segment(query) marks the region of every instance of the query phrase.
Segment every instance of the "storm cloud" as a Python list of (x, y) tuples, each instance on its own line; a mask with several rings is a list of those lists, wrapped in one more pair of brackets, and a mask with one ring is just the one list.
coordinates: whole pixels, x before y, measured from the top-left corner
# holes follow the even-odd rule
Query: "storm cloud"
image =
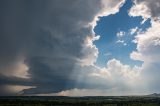
[[(111, 2), (107, 0), (18, 0), (14, 1), (10, 0), (0, 0), (0, 15), (1, 13), (0, 22), (0, 75), (0, 88), (10, 85), (33, 86), (33, 88), (27, 88), (22, 91), (25, 95), (26, 94), (57, 93), (63, 90), (67, 90), (75, 88), (77, 82), (76, 78), (79, 70), (74, 67), (81, 67), (86, 66), (93, 65), (98, 55), (98, 50), (92, 41), (99, 39), (94, 33), (93, 28), (96, 23), (96, 20), (98, 20), (98, 16), (102, 16), (103, 13), (107, 15), (116, 13), (124, 1), (120, 0), (115, 0)], [(1, 90), (0, 93), (4, 96), (3, 90)], [(79, 84), (78, 87), (82, 87), (83, 84)], [(104, 5), (105, 2), (108, 5)]]

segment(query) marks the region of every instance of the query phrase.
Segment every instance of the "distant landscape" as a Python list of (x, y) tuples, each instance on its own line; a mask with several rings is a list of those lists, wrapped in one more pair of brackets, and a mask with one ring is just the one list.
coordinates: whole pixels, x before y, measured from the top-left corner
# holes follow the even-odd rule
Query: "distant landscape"
[(0, 97), (0, 106), (160, 106), (160, 94), (157, 94), (156, 93), (152, 94), (143, 96), (95, 96), (89, 97), (91, 96), (85, 97), (74, 97), (56, 96), (10, 96)]

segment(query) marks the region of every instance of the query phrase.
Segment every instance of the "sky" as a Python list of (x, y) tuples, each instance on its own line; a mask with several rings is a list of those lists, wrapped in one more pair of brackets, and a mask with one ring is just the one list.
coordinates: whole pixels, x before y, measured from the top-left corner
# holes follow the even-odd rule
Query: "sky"
[[(133, 40), (136, 33), (136, 32), (131, 33), (131, 29), (132, 30), (136, 31), (138, 29), (142, 29), (143, 31), (150, 27), (150, 22), (148, 19), (142, 26), (141, 21), (143, 20), (142, 17), (130, 17), (128, 13), (128, 10), (132, 7), (133, 3), (132, 4), (131, 0), (128, 0), (120, 9), (118, 13), (108, 16), (104, 16), (100, 18), (100, 19), (97, 23), (97, 25), (94, 30), (96, 34), (100, 35), (102, 37), (97, 41), (95, 41), (95, 44), (99, 50), (99, 54), (97, 62), (97, 65), (104, 67), (106, 65), (106, 61), (111, 60), (109, 59), (115, 58), (119, 60), (121, 60), (122, 63), (128, 64), (132, 66), (136, 65), (140, 65), (143, 63), (136, 61), (131, 60), (129, 54), (134, 50), (136, 50), (136, 44), (131, 41)], [(121, 34), (119, 37), (118, 34)]]
[(159, 77), (160, 73), (160, 10), (160, 0), (78, 0), (1, 0), (0, 3), (0, 57), (0, 96), (18, 95), (43, 96), (108, 96), (131, 95), (143, 95), (153, 93), (160, 93)]

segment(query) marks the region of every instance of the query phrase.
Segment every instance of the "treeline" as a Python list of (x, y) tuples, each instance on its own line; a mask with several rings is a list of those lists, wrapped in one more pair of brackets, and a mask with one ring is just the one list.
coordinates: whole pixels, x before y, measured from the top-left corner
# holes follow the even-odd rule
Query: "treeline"
[(20, 98), (0, 98), (0, 106), (160, 106), (160, 98), (126, 98), (128, 97), (114, 98), (110, 99), (106, 98), (107, 99), (103, 98), (102, 99), (94, 97), (95, 98), (85, 98), (87, 99), (81, 98), (49, 98), (45, 99), (41, 98), (38, 99), (38, 97), (33, 99), (32, 98), (26, 99), (28, 98), (22, 98), (18, 97)]

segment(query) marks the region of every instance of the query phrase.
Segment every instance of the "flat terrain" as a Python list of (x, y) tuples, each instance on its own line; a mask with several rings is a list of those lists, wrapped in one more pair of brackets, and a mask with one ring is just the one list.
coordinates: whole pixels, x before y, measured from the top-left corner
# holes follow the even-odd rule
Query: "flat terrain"
[(0, 97), (0, 106), (160, 106), (160, 97), (141, 96), (118, 96), (96, 97), (50, 97), (46, 96), (48, 97), (26, 96), (22, 96), (14, 97), (16, 96), (11, 96), (9, 97)]

